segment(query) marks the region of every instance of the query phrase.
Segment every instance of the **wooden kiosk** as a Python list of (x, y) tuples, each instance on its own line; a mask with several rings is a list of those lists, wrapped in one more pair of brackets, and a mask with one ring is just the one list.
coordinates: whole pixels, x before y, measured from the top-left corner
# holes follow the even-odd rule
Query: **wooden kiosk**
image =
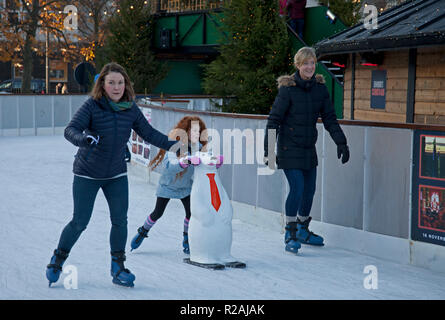
[(331, 58), (345, 61), (344, 102), (344, 119), (350, 119), (384, 122), (431, 124), (445, 124), (445, 1), (426, 0), (408, 1), (379, 15), (377, 29), (368, 29), (361, 23), (316, 44), (317, 53), (324, 59)]

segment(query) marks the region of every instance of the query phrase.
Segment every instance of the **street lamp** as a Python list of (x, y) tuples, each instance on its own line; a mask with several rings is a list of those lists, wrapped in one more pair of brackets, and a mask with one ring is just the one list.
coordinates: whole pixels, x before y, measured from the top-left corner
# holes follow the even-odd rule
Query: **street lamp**
[(45, 60), (45, 78), (46, 94), (49, 94), (49, 57), (48, 53), (49, 49), (49, 32), (47, 27), (46, 30), (46, 41)]

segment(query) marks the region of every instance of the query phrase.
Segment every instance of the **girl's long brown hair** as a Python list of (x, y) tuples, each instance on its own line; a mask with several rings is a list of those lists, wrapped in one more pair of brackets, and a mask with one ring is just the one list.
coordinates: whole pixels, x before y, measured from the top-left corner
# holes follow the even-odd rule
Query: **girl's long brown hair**
[[(193, 120), (199, 122), (200, 139), (199, 139), (202, 145), (202, 150), (206, 150), (206, 146), (208, 142), (208, 138), (207, 134), (206, 125), (200, 117), (196, 116), (185, 116), (179, 121), (170, 133), (169, 137), (173, 138), (175, 137), (178, 142), (181, 139), (178, 133), (177, 135), (178, 130), (183, 130), (187, 132), (188, 140), (187, 142), (190, 142), (190, 134)], [(165, 156), (166, 150), (160, 149), (156, 156), (151, 160), (148, 166), (153, 170), (162, 162)], [(177, 174), (177, 177), (182, 177), (185, 172), (185, 170)], [(184, 154), (181, 154), (180, 157), (184, 156)], [(182, 141), (185, 143), (187, 141)]]

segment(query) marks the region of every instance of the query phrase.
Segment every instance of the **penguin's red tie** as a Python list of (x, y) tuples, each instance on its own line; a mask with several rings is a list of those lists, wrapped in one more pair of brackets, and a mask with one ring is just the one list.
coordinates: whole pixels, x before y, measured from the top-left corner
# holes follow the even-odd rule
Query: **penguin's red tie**
[(219, 210), (221, 203), (221, 201), (218, 188), (214, 178), (215, 177), (215, 173), (210, 173), (206, 174), (208, 176), (210, 183), (210, 187), (211, 201), (212, 205), (215, 209), (217, 211)]

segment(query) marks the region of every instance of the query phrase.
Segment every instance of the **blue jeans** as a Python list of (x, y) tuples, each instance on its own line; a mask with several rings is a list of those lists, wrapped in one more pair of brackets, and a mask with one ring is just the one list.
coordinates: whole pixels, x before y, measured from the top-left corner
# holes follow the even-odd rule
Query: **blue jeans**
[(290, 25), (293, 30), (299, 35), (301, 39), (303, 39), (304, 23), (304, 19), (291, 19), (289, 22)]
[(95, 200), (100, 187), (102, 189), (109, 206), (112, 225), (110, 236), (110, 240), (111, 252), (125, 251), (125, 247), (127, 238), (127, 222), (128, 198), (128, 180), (126, 175), (115, 179), (106, 179), (96, 180), (75, 176), (74, 175), (73, 188), (74, 211), (72, 220), (66, 225), (61, 235), (58, 246), (59, 249), (69, 252), (89, 223), (92, 213)]
[(315, 167), (309, 170), (291, 169), (284, 169), (284, 172), (289, 184), (290, 190), (285, 205), (286, 216), (295, 217), (297, 214), (301, 216), (309, 216), (312, 205), (316, 187), (316, 177), (317, 169)]

